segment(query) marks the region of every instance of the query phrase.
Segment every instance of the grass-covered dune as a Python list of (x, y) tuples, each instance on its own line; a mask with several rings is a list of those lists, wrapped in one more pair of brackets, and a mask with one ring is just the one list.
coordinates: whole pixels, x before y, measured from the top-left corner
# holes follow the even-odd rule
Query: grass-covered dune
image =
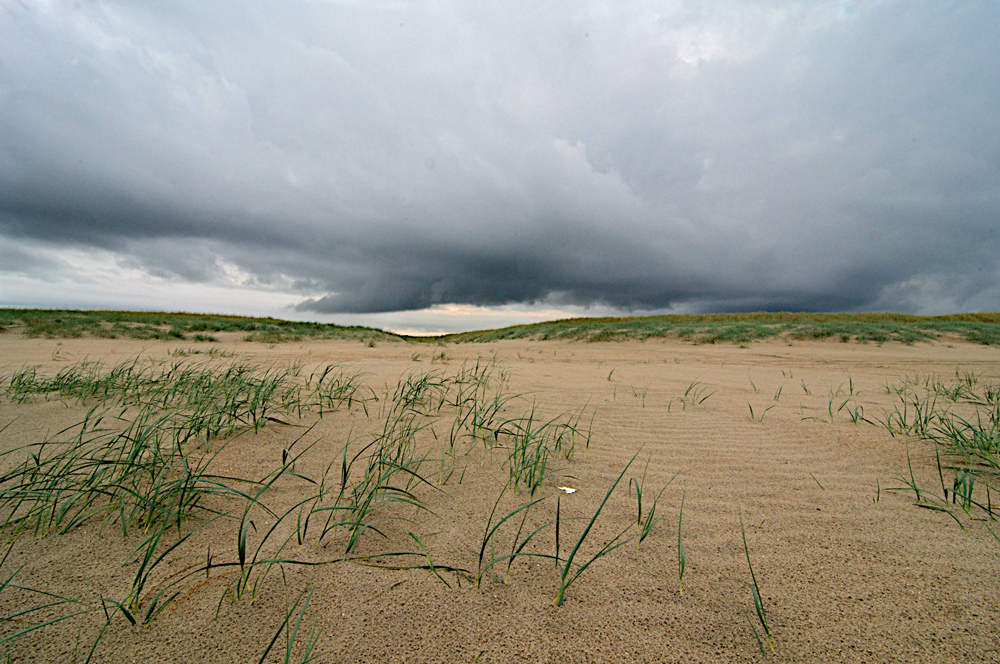
[(0, 331), (19, 330), (29, 337), (64, 338), (93, 337), (104, 338), (215, 340), (212, 333), (243, 333), (242, 340), (272, 343), (305, 339), (356, 339), (366, 342), (406, 340), (416, 342), (487, 342), (505, 339), (555, 339), (597, 342), (672, 337), (699, 343), (744, 343), (781, 336), (792, 340), (829, 339), (867, 343), (932, 341), (950, 336), (985, 345), (1000, 345), (1000, 313), (972, 313), (930, 317), (887, 313), (746, 313), (603, 318), (578, 318), (429, 337), (410, 337), (367, 327), (223, 315), (149, 312), (11, 309), (0, 309)]
[(886, 313), (840, 314), (836, 313), (819, 313), (757, 312), (747, 313), (607, 318), (577, 318), (488, 330), (446, 335), (441, 338), (451, 341), (487, 341), (528, 338), (597, 341), (675, 337), (698, 343), (743, 343), (780, 336), (798, 340), (838, 338), (843, 341), (876, 342), (896, 341), (906, 343), (935, 340), (945, 335), (954, 335), (972, 342), (990, 345), (1000, 344), (1000, 313), (976, 313), (929, 317)]
[(275, 342), (300, 340), (304, 338), (359, 339), (365, 341), (399, 340), (400, 336), (374, 328), (227, 315), (97, 310), (60, 310), (0, 308), (0, 330), (22, 330), (28, 337), (75, 338), (86, 336), (101, 338), (166, 339), (191, 339), (197, 341), (213, 341), (211, 334), (218, 332), (233, 332), (244, 333), (243, 340), (248, 341)]

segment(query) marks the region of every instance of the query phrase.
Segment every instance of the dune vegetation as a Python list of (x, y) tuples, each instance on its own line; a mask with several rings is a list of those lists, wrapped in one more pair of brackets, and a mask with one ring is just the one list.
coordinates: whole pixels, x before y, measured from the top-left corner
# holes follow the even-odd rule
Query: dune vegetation
[(400, 336), (372, 328), (238, 316), (182, 313), (29, 309), (7, 309), (0, 309), (0, 329), (20, 331), (28, 337), (57, 338), (76, 338), (80, 337), (173, 340), (216, 341), (212, 333), (239, 333), (242, 340), (273, 343), (306, 339), (358, 339), (364, 341), (398, 340)]
[(357, 339), (367, 342), (408, 340), (412, 342), (442, 341), (451, 342), (486, 342), (508, 339), (611, 341), (676, 338), (697, 343), (746, 343), (776, 337), (798, 340), (832, 339), (868, 343), (933, 341), (948, 336), (986, 345), (1000, 345), (1000, 313), (979, 313), (933, 316), (880, 313), (847, 314), (767, 312), (720, 314), (568, 319), (489, 330), (465, 332), (428, 337), (412, 337), (366, 327), (291, 321), (268, 318), (179, 313), (8, 309), (0, 309), (0, 329), (16, 329), (31, 337), (70, 338), (85, 336), (108, 338), (214, 340), (213, 333), (241, 333), (242, 340), (272, 343), (308, 339)]
[(948, 334), (973, 342), (994, 345), (1000, 344), (1000, 314), (990, 313), (926, 317), (909, 315), (876, 313), (869, 314), (773, 313), (747, 313), (607, 318), (579, 318), (508, 327), (500, 329), (445, 335), (441, 338), (451, 341), (491, 341), (503, 339), (553, 339), (595, 341), (608, 341), (673, 337), (697, 343), (745, 343), (777, 337), (799, 340), (837, 339), (845, 342), (880, 343), (893, 341), (907, 343), (936, 340)]

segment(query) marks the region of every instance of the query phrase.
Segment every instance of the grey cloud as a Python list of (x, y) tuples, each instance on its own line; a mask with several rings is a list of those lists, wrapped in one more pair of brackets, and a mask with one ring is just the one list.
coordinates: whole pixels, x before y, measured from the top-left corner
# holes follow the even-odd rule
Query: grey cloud
[(814, 310), (1000, 308), (1000, 240), (995, 229), (1000, 205), (1000, 88), (991, 66), (1000, 59), (1000, 8), (990, 3), (828, 1), (815, 3), (549, 3), (530, 16), (503, 3), (49, 3), (25, 3), (0, 14), (0, 237), (54, 246), (104, 248), (157, 276), (209, 283), (233, 280), (304, 296), (298, 310), (321, 313), (398, 311), (444, 303), (495, 304), (554, 301), (648, 311), (681, 305), (693, 310), (801, 309)]
[(51, 278), (52, 274), (62, 267), (58, 261), (29, 247), (23, 247), (9, 242), (0, 246), (0, 273), (4, 273), (30, 276), (44, 280)]

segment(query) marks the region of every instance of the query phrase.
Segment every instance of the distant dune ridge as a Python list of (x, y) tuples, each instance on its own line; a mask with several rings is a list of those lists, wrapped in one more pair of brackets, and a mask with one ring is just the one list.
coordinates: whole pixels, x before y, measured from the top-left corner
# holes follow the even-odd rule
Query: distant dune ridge
[(398, 339), (464, 342), (527, 338), (600, 341), (675, 337), (699, 343), (746, 342), (775, 337), (786, 337), (798, 340), (836, 338), (846, 341), (875, 342), (897, 341), (905, 343), (934, 340), (944, 335), (954, 335), (976, 343), (1000, 345), (1000, 313), (971, 313), (936, 316), (918, 316), (888, 313), (868, 313), (856, 314), (767, 312), (608, 318), (575, 318), (488, 330), (455, 333), (428, 337), (410, 337), (374, 328), (224, 315), (146, 312), (0, 309), (0, 327), (19, 329), (29, 336), (173, 339), (204, 337), (216, 332), (242, 333), (245, 340), (275, 342), (313, 338), (352, 338), (371, 341)]

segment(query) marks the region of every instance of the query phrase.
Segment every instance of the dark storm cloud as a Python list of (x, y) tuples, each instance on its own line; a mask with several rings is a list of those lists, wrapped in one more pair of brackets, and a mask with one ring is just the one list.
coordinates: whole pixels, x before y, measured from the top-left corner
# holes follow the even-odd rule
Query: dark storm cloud
[(1000, 7), (994, 3), (902, 2), (733, 3), (551, 4), (529, 10), (504, 3), (200, 3), (26, 2), (0, 6), (0, 272), (23, 272), (38, 247), (101, 248), (154, 275), (207, 283), (236, 279), (245, 285), (302, 295), (300, 310), (326, 313), (406, 310), (442, 303), (499, 304), (542, 301), (646, 310), (682, 305), (691, 310), (803, 309), (828, 310), (889, 309), (930, 313), (960, 309), (1000, 309), (1000, 81), (992, 71), (1000, 56)]

